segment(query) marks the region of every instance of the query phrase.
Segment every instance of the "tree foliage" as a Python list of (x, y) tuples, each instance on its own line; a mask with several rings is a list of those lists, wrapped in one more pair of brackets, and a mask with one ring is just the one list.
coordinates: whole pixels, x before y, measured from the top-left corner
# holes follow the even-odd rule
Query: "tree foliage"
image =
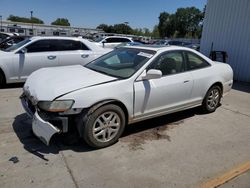
[(112, 33), (127, 34), (131, 34), (133, 33), (133, 29), (128, 25), (123, 23), (121, 24), (110, 25), (104, 24), (99, 24), (101, 25), (97, 26), (97, 29), (101, 29), (105, 32), (108, 33)]
[(170, 14), (166, 12), (162, 12), (159, 17), (159, 23), (158, 27), (160, 36), (163, 37), (175, 37), (173, 36), (182, 37), (198, 37), (200, 36), (201, 28), (201, 23), (204, 17), (204, 13), (202, 12), (198, 9), (194, 7), (188, 7), (186, 8), (179, 8), (174, 14)]
[(70, 26), (70, 21), (69, 23), (68, 19), (64, 18), (57, 18), (56, 20), (51, 23), (51, 25), (67, 26)]
[(44, 24), (44, 22), (40, 19), (35, 17), (29, 18), (22, 17), (11, 15), (6, 19), (14, 22), (32, 23), (40, 24)]

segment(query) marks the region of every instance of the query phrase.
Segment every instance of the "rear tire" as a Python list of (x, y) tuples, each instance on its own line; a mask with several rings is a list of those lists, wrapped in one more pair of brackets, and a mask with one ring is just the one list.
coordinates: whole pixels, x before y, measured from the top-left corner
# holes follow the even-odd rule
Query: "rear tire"
[(111, 145), (117, 142), (119, 138), (123, 132), (125, 127), (125, 115), (122, 109), (118, 106), (111, 104), (107, 104), (109, 105), (102, 106), (89, 115), (86, 114), (84, 119), (85, 119), (83, 127), (83, 138), (88, 145), (95, 148), (103, 148)]
[(217, 108), (219, 106), (222, 94), (221, 88), (219, 86), (215, 85), (211, 87), (207, 92), (202, 104), (202, 108), (203, 112), (207, 113), (211, 113), (215, 111)]

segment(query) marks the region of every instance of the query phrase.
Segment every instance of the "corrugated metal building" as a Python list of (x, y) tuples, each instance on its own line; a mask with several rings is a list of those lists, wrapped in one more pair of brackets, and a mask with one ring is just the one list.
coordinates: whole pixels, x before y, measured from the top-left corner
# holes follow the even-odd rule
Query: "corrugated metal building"
[(234, 71), (234, 79), (240, 81), (250, 82), (250, 0), (208, 0), (204, 22), (204, 24), (201, 42), (201, 52), (206, 55), (209, 56), (211, 49), (215, 51), (226, 51), (228, 55), (227, 61), (232, 67)]

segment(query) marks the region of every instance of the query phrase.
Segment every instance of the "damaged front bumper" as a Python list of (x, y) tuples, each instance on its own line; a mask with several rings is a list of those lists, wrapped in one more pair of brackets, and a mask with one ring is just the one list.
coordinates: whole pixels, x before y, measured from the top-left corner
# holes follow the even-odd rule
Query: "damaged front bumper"
[(69, 117), (66, 116), (68, 115), (75, 115), (75, 114), (80, 112), (80, 110), (76, 110), (74, 113), (72, 112), (69, 114), (59, 115), (61, 114), (55, 113), (43, 112), (34, 105), (32, 103), (25, 95), (21, 95), (20, 97), (22, 105), (28, 116), (32, 118), (32, 130), (35, 135), (44, 143), (47, 145), (49, 145), (51, 139), (54, 134), (61, 133), (65, 133), (69, 131)]
[(41, 141), (47, 145), (49, 145), (50, 140), (53, 135), (57, 133), (61, 132), (61, 130), (50, 123), (46, 121), (45, 121), (41, 118), (37, 112), (36, 111), (33, 117), (32, 124), (32, 128), (33, 132)]

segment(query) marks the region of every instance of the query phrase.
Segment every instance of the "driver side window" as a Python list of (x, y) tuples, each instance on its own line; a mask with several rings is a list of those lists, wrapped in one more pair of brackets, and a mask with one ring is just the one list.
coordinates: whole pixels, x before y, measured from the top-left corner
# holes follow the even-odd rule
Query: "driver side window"
[(150, 68), (153, 69), (161, 70), (163, 76), (168, 75), (175, 74), (179, 73), (184, 72), (185, 68), (184, 60), (182, 52), (171, 52), (161, 55), (160, 56), (153, 64)]

